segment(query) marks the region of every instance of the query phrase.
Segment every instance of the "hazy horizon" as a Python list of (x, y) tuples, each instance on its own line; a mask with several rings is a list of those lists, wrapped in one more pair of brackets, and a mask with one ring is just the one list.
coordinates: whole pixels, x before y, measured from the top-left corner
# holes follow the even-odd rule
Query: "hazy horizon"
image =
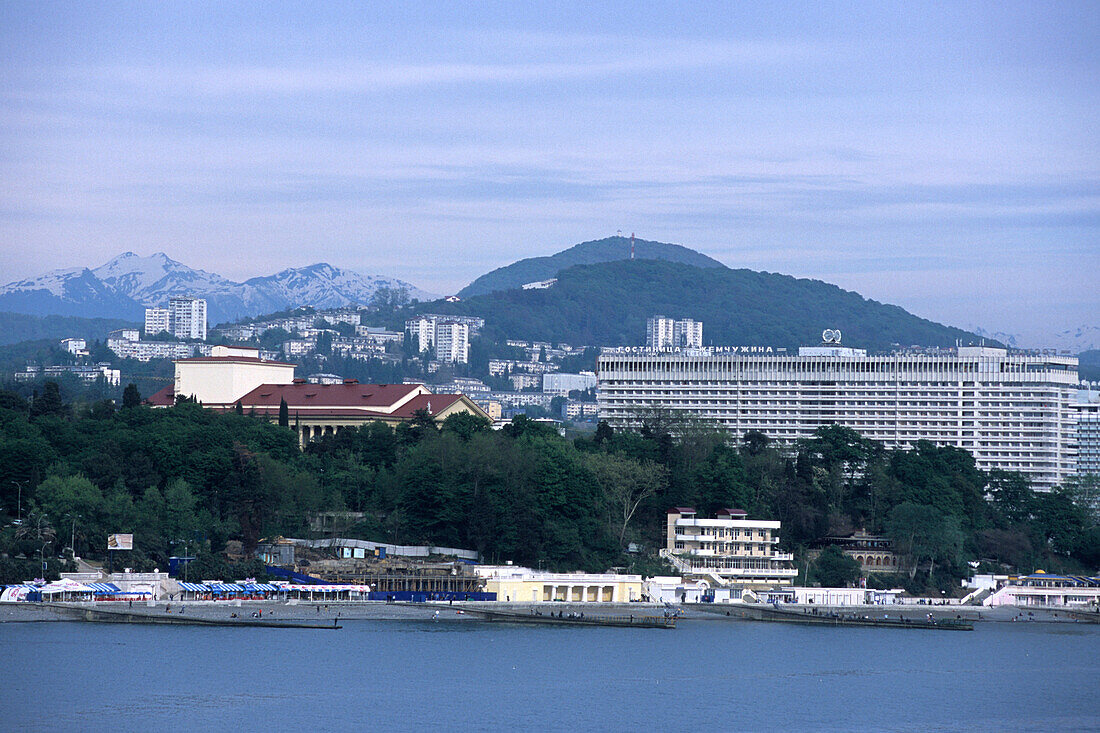
[(481, 274), (524, 257), (548, 255), (583, 241), (624, 233), (690, 247), (729, 265), (823, 280), (946, 324), (1037, 335), (1096, 323), (1100, 160), (1095, 124), (1100, 93), (1100, 6), (1088, 4), (840, 5), (753, 7), (586, 5), (582, 14), (548, 6), (301, 7), (297, 5), (67, 6), (3, 3), (0, 165), (4, 194), (0, 217), (4, 283), (71, 266), (97, 267), (121, 252), (163, 252), (187, 265), (238, 280), (319, 262), (402, 279), (431, 292), (453, 293)]

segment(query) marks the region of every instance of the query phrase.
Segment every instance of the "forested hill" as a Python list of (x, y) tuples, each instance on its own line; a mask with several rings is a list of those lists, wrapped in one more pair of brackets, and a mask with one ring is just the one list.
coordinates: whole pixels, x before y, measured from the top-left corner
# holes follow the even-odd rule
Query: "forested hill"
[(572, 267), (559, 273), (557, 283), (548, 289), (496, 291), (454, 303), (426, 303), (423, 310), (485, 317), (486, 336), (596, 345), (643, 345), (647, 318), (657, 314), (703, 321), (704, 342), (709, 345), (770, 345), (790, 348), (818, 343), (824, 328), (840, 328), (846, 345), (884, 351), (893, 345), (952, 346), (958, 338), (968, 343), (978, 340), (976, 335), (914, 316), (898, 306), (883, 304), (823, 282), (770, 273), (648, 260), (630, 260)]
[[(572, 266), (630, 259), (630, 238), (617, 236), (582, 243), (550, 256), (524, 259), (490, 272), (478, 278), (458, 294), (463, 297), (486, 294), (495, 291), (519, 288), (524, 284), (554, 278), (562, 270)], [(634, 245), (636, 259), (672, 261), (702, 267), (725, 268), (722, 263), (698, 252), (679, 245), (636, 239)]]
[(18, 313), (0, 312), (0, 345), (7, 345), (29, 340), (46, 339), (58, 339), (70, 337), (79, 337), (87, 339), (105, 339), (109, 332), (116, 329), (141, 326), (131, 321), (105, 318), (86, 318), (71, 316), (36, 316)]

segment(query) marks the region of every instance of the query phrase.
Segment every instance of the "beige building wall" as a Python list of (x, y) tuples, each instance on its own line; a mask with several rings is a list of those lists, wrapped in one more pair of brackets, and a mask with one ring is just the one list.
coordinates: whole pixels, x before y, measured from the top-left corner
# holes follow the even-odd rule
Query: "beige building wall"
[(483, 566), (476, 569), (479, 575), (486, 578), (485, 591), (497, 593), (497, 600), (504, 602), (537, 603), (559, 601), (573, 603), (619, 603), (640, 600), (642, 593), (642, 579), (640, 575), (591, 574), (583, 573), (552, 573), (511, 566)]
[(175, 365), (175, 394), (187, 397), (193, 397), (199, 402), (206, 404), (231, 404), (252, 390), (263, 384), (290, 384), (294, 378), (294, 365), (272, 362), (238, 361), (227, 358), (215, 361), (203, 359), (178, 361)]

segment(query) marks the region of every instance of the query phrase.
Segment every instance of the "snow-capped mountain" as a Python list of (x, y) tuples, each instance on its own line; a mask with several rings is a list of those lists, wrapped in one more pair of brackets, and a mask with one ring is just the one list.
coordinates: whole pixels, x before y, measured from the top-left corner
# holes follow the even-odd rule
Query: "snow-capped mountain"
[(995, 340), (1015, 348), (1064, 350), (1076, 354), (1086, 351), (1100, 349), (1100, 326), (1082, 326), (1053, 333), (1047, 332), (1040, 334), (1016, 334), (1001, 332), (988, 331), (979, 326), (970, 325), (967, 329), (980, 336)]
[(982, 337), (996, 341), (1013, 348), (1023, 348), (1021, 341), (1022, 337), (1017, 334), (995, 331), (988, 331), (980, 326), (968, 325), (966, 329)]
[(256, 297), (263, 297), (272, 302), (295, 302), (308, 304), (320, 308), (336, 307), (350, 303), (369, 303), (379, 288), (406, 289), (410, 298), (429, 300), (439, 297), (420, 290), (406, 283), (382, 276), (366, 275), (334, 267), (326, 263), (318, 263), (304, 268), (289, 268), (271, 276), (251, 279), (244, 283), (244, 287), (252, 289)]
[(1074, 353), (1100, 349), (1100, 326), (1081, 326), (1076, 328), (1064, 330), (1054, 335), (1053, 339), (1055, 348), (1070, 350)]
[(302, 268), (292, 268), (270, 276), (253, 278), (243, 283), (234, 282), (220, 275), (190, 268), (160, 252), (144, 258), (128, 251), (95, 269), (72, 268), (51, 272), (39, 277), (14, 282), (0, 288), (0, 310), (41, 315), (52, 314), (123, 318), (140, 321), (145, 307), (166, 305), (168, 298), (177, 295), (192, 295), (208, 301), (208, 318), (211, 324), (303, 305), (326, 308), (355, 304), (368, 305), (381, 287), (406, 290), (411, 298), (426, 300), (436, 297), (395, 278), (360, 274), (321, 263)]

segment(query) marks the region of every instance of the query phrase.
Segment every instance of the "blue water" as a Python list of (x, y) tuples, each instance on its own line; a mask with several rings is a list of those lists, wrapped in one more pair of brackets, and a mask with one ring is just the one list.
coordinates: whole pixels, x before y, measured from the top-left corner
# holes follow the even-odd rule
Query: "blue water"
[(5, 661), (0, 683), (0, 728), (7, 730), (492, 730), (515, 728), (546, 730), (1079, 730), (1100, 729), (1100, 626), (1037, 624), (980, 624), (974, 632), (805, 627), (733, 621), (684, 621), (676, 631), (606, 628), (528, 627), (443, 621), (438, 622), (350, 621), (339, 631), (53, 623), (0, 624), (0, 654)]

